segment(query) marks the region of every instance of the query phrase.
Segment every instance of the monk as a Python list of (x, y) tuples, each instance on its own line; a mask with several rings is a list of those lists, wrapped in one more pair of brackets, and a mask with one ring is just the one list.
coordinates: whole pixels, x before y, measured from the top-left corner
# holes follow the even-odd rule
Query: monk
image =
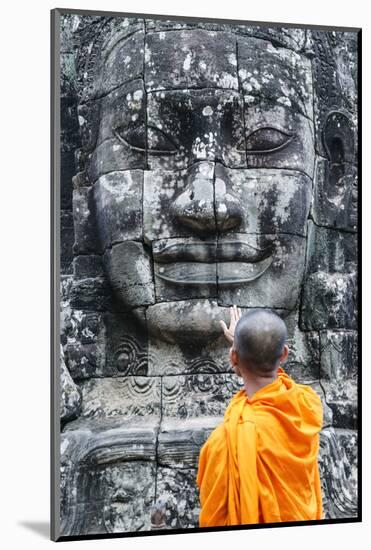
[(244, 387), (233, 396), (224, 414), (224, 421), (215, 428), (200, 451), (197, 479), (201, 507), (199, 519), (199, 527), (315, 520), (323, 519), (321, 489), (318, 465), (319, 433), (322, 427), (323, 413), (320, 397), (310, 386), (297, 383), (281, 367), (288, 355), (289, 349), (286, 343), (287, 331), (284, 321), (272, 311), (260, 309), (252, 310), (242, 315), (238, 307), (232, 306), (230, 328), (221, 320), (225, 336), (232, 345), (229, 351), (229, 358), (236, 374), (243, 379)]

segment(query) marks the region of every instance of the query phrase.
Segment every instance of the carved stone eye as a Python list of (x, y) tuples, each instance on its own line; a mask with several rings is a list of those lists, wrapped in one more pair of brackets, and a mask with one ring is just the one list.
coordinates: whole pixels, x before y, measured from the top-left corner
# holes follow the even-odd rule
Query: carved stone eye
[(246, 150), (247, 154), (262, 154), (275, 152), (287, 146), (295, 135), (272, 127), (262, 127), (252, 132), (246, 139)]
[(125, 127), (121, 126), (113, 130), (114, 135), (123, 143), (133, 149), (140, 151), (145, 152), (146, 148), (146, 137), (145, 124), (140, 125), (132, 126)]
[(175, 154), (178, 148), (170, 137), (160, 129), (153, 126), (148, 126), (148, 141), (149, 145), (148, 152), (154, 154)]
[[(147, 136), (145, 123), (130, 127), (119, 127), (113, 131), (117, 138), (127, 146), (134, 150), (145, 152), (146, 150), (146, 143)], [(178, 149), (170, 137), (165, 134), (162, 130), (153, 126), (148, 126), (148, 141), (150, 145), (147, 150), (151, 154), (174, 154)]]

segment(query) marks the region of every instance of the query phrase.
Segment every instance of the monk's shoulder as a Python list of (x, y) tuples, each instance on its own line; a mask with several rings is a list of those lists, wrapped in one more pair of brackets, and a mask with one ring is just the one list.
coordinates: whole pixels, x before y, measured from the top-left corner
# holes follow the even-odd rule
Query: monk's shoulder
[(308, 384), (304, 384), (296, 383), (296, 385), (299, 390), (302, 394), (303, 395), (309, 399), (312, 399), (314, 402), (321, 403), (321, 398), (317, 391), (311, 386)]
[(317, 415), (321, 417), (323, 413), (323, 409), (322, 400), (319, 394), (315, 390), (314, 388), (307, 384), (297, 384), (296, 385), (302, 400), (303, 404)]
[(208, 449), (208, 451), (216, 454), (225, 451), (225, 432), (224, 421), (215, 427), (209, 435), (203, 447), (204, 449)]

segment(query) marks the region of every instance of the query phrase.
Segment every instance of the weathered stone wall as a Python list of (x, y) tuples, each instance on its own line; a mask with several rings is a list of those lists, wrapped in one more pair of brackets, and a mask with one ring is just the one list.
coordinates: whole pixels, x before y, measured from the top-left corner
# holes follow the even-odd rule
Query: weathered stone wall
[(156, 503), (160, 513), (152, 521), (161, 525), (163, 503), (166, 529), (197, 527), (199, 504), (195, 481), (199, 449), (212, 429), (221, 421), (227, 402), (242, 385), (228, 363), (228, 350), (218, 319), (229, 320), (229, 306), (274, 308), (288, 325), (290, 354), (284, 369), (298, 381), (311, 384), (322, 397), (325, 413), (320, 462), (326, 518), (349, 518), (357, 515), (357, 41), (353, 33), (126, 18), (63, 16), (61, 30), (61, 492), (62, 534), (68, 535), (145, 530), (151, 529), (151, 507)]

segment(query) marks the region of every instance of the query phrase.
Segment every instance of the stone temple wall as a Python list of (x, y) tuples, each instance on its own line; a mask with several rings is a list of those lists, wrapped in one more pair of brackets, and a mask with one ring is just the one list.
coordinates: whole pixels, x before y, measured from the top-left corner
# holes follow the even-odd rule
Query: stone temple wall
[(235, 303), (243, 310), (266, 306), (278, 312), (288, 324), (290, 354), (284, 368), (297, 381), (310, 384), (322, 397), (326, 417), (321, 435), (320, 467), (326, 518), (352, 518), (357, 514), (357, 33), (284, 28), (111, 17), (69, 16), (61, 17), (61, 526), (63, 535), (91, 534), (196, 527), (200, 505), (195, 481), (199, 450), (209, 433), (221, 420), (228, 401), (242, 385), (228, 363), (228, 348), (218, 321), (229, 321), (229, 307)]

